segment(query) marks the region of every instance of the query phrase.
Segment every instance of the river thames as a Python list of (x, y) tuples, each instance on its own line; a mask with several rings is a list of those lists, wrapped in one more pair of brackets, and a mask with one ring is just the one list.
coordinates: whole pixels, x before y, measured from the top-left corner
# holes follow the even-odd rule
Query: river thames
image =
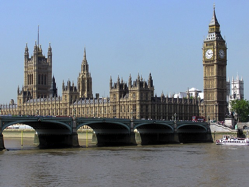
[[(33, 144), (33, 138), (24, 138), (23, 143), (23, 147), (20, 146), (20, 138), (5, 138), (5, 146), (9, 151), (0, 151), (0, 166), (1, 170), (0, 177), (0, 186), (5, 186), (18, 187), (23, 186), (28, 187), (35, 186), (40, 187), (69, 186), (73, 187), (82, 186), (96, 187), (103, 186), (114, 187), (119, 186), (157, 186), (201, 186), (205, 187), (216, 186), (249, 186), (249, 164), (248, 160), (249, 146), (218, 146), (213, 143), (197, 144), (183, 144), (144, 146), (108, 147), (97, 147), (90, 144), (88, 148), (84, 146), (82, 148), (64, 149), (38, 149)], [(85, 140), (80, 140), (81, 145), (85, 145)]]

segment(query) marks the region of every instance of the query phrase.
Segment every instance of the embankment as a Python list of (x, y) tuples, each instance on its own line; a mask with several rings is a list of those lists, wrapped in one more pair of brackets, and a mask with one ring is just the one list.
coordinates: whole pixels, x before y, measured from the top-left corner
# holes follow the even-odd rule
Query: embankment
[[(28, 138), (34, 138), (34, 136), (36, 131), (32, 129), (6, 129), (3, 131), (3, 135), (4, 137), (13, 138), (20, 138), (22, 135), (23, 132), (23, 137)], [(92, 137), (92, 131), (93, 133), (92, 129), (81, 129), (77, 131), (78, 135), (78, 138), (81, 139), (91, 139)]]

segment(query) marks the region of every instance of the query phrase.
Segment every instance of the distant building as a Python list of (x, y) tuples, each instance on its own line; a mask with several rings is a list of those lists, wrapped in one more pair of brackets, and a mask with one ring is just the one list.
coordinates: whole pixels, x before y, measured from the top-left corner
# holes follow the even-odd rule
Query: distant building
[[(235, 100), (239, 100), (244, 99), (244, 82), (243, 78), (239, 79), (239, 78), (238, 74), (235, 80), (232, 76), (232, 80), (231, 83), (229, 79), (227, 82), (227, 96), (228, 108), (230, 114), (231, 112), (231, 101)], [(231, 84), (231, 88), (230, 86)]]
[(174, 98), (178, 98), (176, 97), (183, 98), (187, 98), (188, 93), (189, 93), (189, 97), (191, 98), (195, 98), (196, 97), (202, 99), (200, 100), (204, 99), (203, 93), (202, 91), (197, 89), (193, 87), (193, 88), (190, 89), (185, 92), (180, 92), (176, 94), (174, 94)]

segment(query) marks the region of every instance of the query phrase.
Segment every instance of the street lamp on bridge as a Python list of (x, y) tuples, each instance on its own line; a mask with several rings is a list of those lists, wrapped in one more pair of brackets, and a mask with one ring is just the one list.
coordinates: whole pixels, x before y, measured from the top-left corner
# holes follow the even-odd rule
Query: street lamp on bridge
[(76, 113), (76, 109), (74, 107), (73, 112), (73, 116), (75, 119)]

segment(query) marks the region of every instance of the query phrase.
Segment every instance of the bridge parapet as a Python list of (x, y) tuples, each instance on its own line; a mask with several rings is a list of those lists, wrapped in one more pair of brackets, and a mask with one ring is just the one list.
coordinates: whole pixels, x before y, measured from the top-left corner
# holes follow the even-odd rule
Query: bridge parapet
[[(78, 130), (81, 126), (86, 125), (92, 128), (94, 125), (95, 127), (97, 123), (99, 127), (100, 128), (105, 128), (105, 124), (109, 124), (120, 125), (128, 129), (129, 129), (131, 124), (131, 120), (127, 119), (108, 118), (76, 118), (76, 125)], [(115, 129), (115, 126), (112, 127)]]

